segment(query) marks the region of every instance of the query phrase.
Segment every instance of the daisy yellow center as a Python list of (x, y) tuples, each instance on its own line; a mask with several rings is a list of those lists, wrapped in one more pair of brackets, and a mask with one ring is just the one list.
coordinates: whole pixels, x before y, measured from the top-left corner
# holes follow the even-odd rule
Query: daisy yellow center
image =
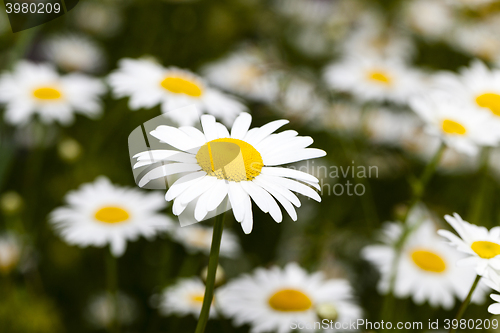
[(411, 257), (414, 263), (421, 269), (429, 272), (440, 273), (444, 272), (446, 269), (446, 264), (444, 260), (437, 254), (433, 252), (425, 250), (416, 250), (411, 253)]
[(442, 129), (445, 133), (449, 134), (460, 135), (465, 135), (467, 132), (466, 128), (461, 124), (455, 121), (449, 119), (445, 119), (442, 123)]
[(194, 303), (203, 303), (204, 297), (204, 295), (202, 294), (194, 294), (190, 295), (190, 300)]
[(312, 301), (307, 295), (300, 291), (292, 289), (285, 289), (277, 292), (272, 295), (269, 299), (269, 305), (275, 310), (285, 312), (297, 312), (306, 311), (312, 307)]
[(202, 88), (196, 83), (187, 79), (176, 77), (167, 77), (161, 82), (161, 86), (165, 89), (173, 93), (180, 94), (184, 94), (193, 97), (200, 97), (202, 94)]
[(261, 155), (253, 146), (242, 140), (229, 138), (223, 138), (210, 141), (200, 148), (196, 156), (197, 162), (208, 175), (221, 179), (238, 182), (243, 181), (250, 181), (260, 174), (261, 170), (264, 165)]
[(54, 100), (59, 99), (62, 97), (62, 93), (58, 90), (54, 88), (50, 87), (42, 87), (35, 89), (33, 92), (34, 97), (38, 99), (45, 100)]
[(98, 221), (111, 224), (123, 222), (128, 220), (130, 217), (129, 213), (125, 210), (119, 207), (111, 206), (107, 207), (104, 207), (100, 209), (95, 213), (95, 217)]
[(476, 103), (481, 107), (487, 108), (491, 110), (496, 116), (500, 116), (500, 96), (499, 94), (491, 93), (486, 93), (481, 95), (476, 98)]
[(381, 71), (373, 70), (375, 71), (370, 71), (367, 75), (368, 79), (375, 82), (386, 85), (390, 85), (392, 84), (392, 80), (390, 76), (387, 74)]
[(487, 241), (476, 241), (471, 244), (471, 249), (480, 257), (484, 259), (490, 259), (495, 257), (500, 254), (500, 246), (499, 244)]

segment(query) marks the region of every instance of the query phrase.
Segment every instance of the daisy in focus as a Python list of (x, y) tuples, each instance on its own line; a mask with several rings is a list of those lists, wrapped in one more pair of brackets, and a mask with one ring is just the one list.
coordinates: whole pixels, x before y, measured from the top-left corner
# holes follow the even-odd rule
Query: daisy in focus
[(224, 90), (234, 93), (255, 101), (270, 103), (276, 99), (280, 90), (279, 85), (279, 75), (272, 70), (266, 62), (263, 55), (257, 50), (248, 49), (244, 49), (233, 53), (227, 57), (205, 67), (204, 71), (205, 75), (210, 82)]
[(496, 122), (492, 114), (485, 112), (472, 112), (456, 100), (446, 95), (428, 94), (430, 95), (416, 97), (412, 98), (409, 104), (412, 109), (423, 119), (426, 124), (425, 130), (431, 135), (441, 138), (448, 146), (469, 155), (476, 155), (480, 147), (497, 145), (500, 139), (500, 133)]
[(299, 161), (326, 156), (326, 151), (309, 147), (313, 142), (312, 137), (300, 137), (296, 131), (290, 130), (273, 133), (289, 122), (285, 119), (271, 122), (261, 127), (250, 129), (252, 118), (248, 113), (243, 113), (235, 120), (230, 133), (225, 126), (217, 122), (213, 116), (203, 114), (201, 121), (203, 132), (193, 127), (179, 127), (161, 126), (151, 132), (151, 136), (179, 150), (156, 150), (139, 153), (134, 156), (138, 161), (134, 168), (153, 164), (162, 161), (171, 163), (157, 167), (146, 173), (139, 182), (139, 186), (143, 186), (151, 180), (176, 174), (184, 174), (168, 190), (165, 197), (167, 201), (173, 200), (173, 214), (180, 215), (190, 204), (194, 211), (194, 219), (200, 221), (222, 204), (227, 196), (235, 218), (240, 223), (245, 233), (251, 233), (253, 226), (252, 200), (264, 213), (269, 213), (276, 222), (281, 222), (283, 218), (281, 210), (277, 202), (281, 204), (293, 220), (298, 218), (294, 207), (300, 207), (300, 201), (293, 191), (320, 202), (321, 198), (314, 189), (319, 190), (318, 179), (312, 175), (299, 171), (277, 166)]
[(28, 123), (36, 114), (43, 123), (58, 122), (66, 126), (73, 122), (75, 113), (80, 113), (90, 117), (97, 117), (101, 112), (101, 105), (100, 96), (106, 92), (106, 88), (101, 81), (82, 74), (69, 74), (61, 77), (49, 64), (37, 64), (26, 61), (21, 61), (15, 67), (12, 73), (5, 73), (0, 76), (0, 103), (5, 105), (4, 119), (10, 124), (21, 125)]
[(419, 74), (405, 66), (400, 60), (390, 59), (383, 60), (376, 57), (371, 58), (369, 57), (359, 58), (349, 57), (338, 63), (334, 63), (326, 68), (324, 75), (326, 81), (332, 89), (350, 93), (362, 102), (389, 100), (396, 103), (406, 103), (409, 97), (421, 90), (421, 79)]
[[(199, 224), (193, 224), (188, 226), (176, 228), (172, 233), (172, 237), (186, 248), (188, 252), (192, 253), (201, 252), (208, 255), (210, 252), (213, 233), (213, 227), (204, 226)], [(240, 244), (236, 236), (229, 230), (224, 230), (222, 236), (220, 248), (220, 256), (234, 258), (238, 256), (241, 252)]]
[[(130, 59), (126, 58), (119, 61), (119, 68), (109, 75), (108, 81), (116, 98), (129, 97), (129, 109), (136, 110), (142, 108), (152, 108), (160, 103), (162, 112), (168, 115), (169, 111), (181, 108), (190, 105), (194, 105), (199, 113), (209, 113), (219, 118), (226, 124), (231, 123), (239, 113), (246, 110), (245, 106), (234, 98), (208, 86), (202, 78), (186, 70), (173, 67), (166, 68), (155, 62), (147, 59)], [(192, 125), (199, 121), (198, 117), (189, 116), (186, 112), (186, 117), (181, 114), (171, 115), (173, 121), (182, 126)]]
[(495, 227), (490, 230), (484, 227), (471, 224), (465, 221), (456, 212), (453, 216), (447, 215), (445, 217), (446, 221), (451, 225), (458, 235), (446, 230), (439, 230), (438, 234), (447, 239), (450, 245), (457, 248), (457, 250), (468, 255), (466, 258), (460, 260), (457, 264), (465, 266), (474, 266), (477, 274), (483, 276), (487, 273), (489, 268), (500, 270), (500, 227)]
[(94, 73), (100, 70), (104, 64), (104, 54), (101, 48), (94, 42), (90, 39), (82, 35), (72, 34), (60, 34), (52, 37), (44, 42), (43, 51), (47, 60), (55, 64), (63, 70), (68, 72), (75, 71)]
[(59, 235), (69, 244), (85, 247), (90, 245), (100, 247), (109, 244), (111, 252), (115, 257), (119, 257), (125, 252), (127, 241), (132, 241), (141, 236), (151, 239), (159, 232), (171, 230), (173, 223), (168, 217), (158, 212), (167, 206), (162, 195), (156, 192), (144, 193), (137, 189), (115, 186), (106, 177), (99, 177), (92, 183), (84, 184), (77, 190), (69, 192), (66, 196), (66, 206), (55, 209), (50, 215), (50, 222), (54, 227)]
[[(176, 284), (167, 288), (160, 296), (158, 307), (161, 314), (166, 316), (173, 315), (177, 315), (182, 316), (191, 315), (198, 317), (200, 314), (204, 297), (205, 289), (205, 285), (200, 278), (195, 277), (193, 278), (187, 278), (179, 280)], [(212, 305), (209, 316), (212, 318), (216, 316), (215, 308)], [(214, 300), (217, 302), (217, 294)]]
[(348, 281), (343, 279), (326, 279), (321, 272), (310, 274), (293, 262), (282, 269), (275, 267), (268, 269), (259, 268), (252, 274), (245, 275), (230, 282), (218, 290), (217, 303), (226, 316), (232, 318), (236, 325), (248, 324), (252, 327), (250, 332), (255, 333), (271, 332), (284, 333), (292, 332), (294, 324), (307, 325), (311, 327), (316, 323), (321, 321), (317, 314), (319, 309), (328, 305), (330, 312), (336, 314), (336, 318), (331, 318), (334, 322), (343, 323), (354, 321), (361, 317), (361, 309), (353, 300), (353, 294), (352, 289)]
[[(464, 299), (476, 276), (474, 270), (464, 267), (456, 266), (456, 262), (464, 257), (463, 256), (443, 242), (436, 232), (434, 221), (426, 219), (410, 234), (402, 248), (397, 265), (397, 272), (394, 287), (394, 294), (400, 298), (411, 297), (414, 302), (420, 305), (427, 301), (433, 307), (442, 307), (449, 310), (454, 306), (456, 297)], [(371, 245), (364, 248), (362, 252), (364, 258), (376, 266), (382, 276), (378, 285), (379, 292), (386, 294), (389, 289), (393, 263), (396, 253), (394, 245), (400, 238), (403, 232), (403, 225), (399, 223), (386, 223), (383, 228), (385, 244), (381, 245)], [(476, 292), (473, 301), (478, 302), (484, 301), (484, 293)]]

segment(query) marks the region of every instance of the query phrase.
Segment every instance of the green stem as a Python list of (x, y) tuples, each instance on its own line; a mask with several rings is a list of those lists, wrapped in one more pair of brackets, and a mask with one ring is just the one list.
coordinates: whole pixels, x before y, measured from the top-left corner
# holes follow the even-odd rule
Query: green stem
[(468, 219), (471, 223), (479, 224), (479, 222), (483, 216), (484, 207), (485, 203), (485, 199), (489, 189), (489, 180), (488, 173), (489, 165), (490, 147), (484, 147), (482, 151), (479, 171), (481, 178), (479, 188), (477, 193), (478, 194), (474, 196), (470, 212)]
[(106, 270), (107, 286), (108, 292), (112, 299), (113, 316), (111, 324), (108, 327), (108, 331), (111, 333), (119, 333), (120, 329), (119, 328), (118, 315), (119, 317), (118, 286), (118, 280), (117, 259), (109, 251), (106, 260)]
[(195, 333), (204, 333), (209, 316), (210, 308), (212, 304), (215, 285), (215, 280), (219, 257), (220, 247), (223, 230), (225, 212), (216, 216), (214, 226), (213, 235), (210, 254), (209, 258), (208, 269), (205, 292), (203, 302), (202, 308)]
[[(475, 290), (482, 276), (478, 275), (477, 275), (469, 292), (466, 298), (461, 305), (455, 319), (459, 322), (468, 306), (471, 300), (473, 293)], [(450, 329), (449, 333), (453, 333), (456, 332), (457, 328), (453, 328), (453, 325)]]
[(394, 305), (394, 299), (393, 292), (397, 274), (397, 266), (401, 253), (402, 248), (408, 236), (416, 226), (410, 227), (408, 224), (408, 219), (411, 213), (421, 199), (430, 180), (433, 175), (434, 174), (446, 148), (445, 144), (443, 142), (431, 160), (427, 165), (417, 183), (413, 184), (412, 189), (412, 196), (409, 207), (407, 209), (403, 218), (403, 231), (402, 235), (395, 245), (395, 255), (391, 267), (389, 286), (388, 294), (386, 295), (382, 309), (382, 318), (389, 320), (393, 311)]

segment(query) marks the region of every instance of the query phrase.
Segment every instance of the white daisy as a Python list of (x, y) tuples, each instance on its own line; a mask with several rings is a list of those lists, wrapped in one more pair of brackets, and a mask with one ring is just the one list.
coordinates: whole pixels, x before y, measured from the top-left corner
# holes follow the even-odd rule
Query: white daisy
[(426, 0), (413, 0), (411, 1), (407, 1), (405, 7), (405, 23), (407, 23), (412, 30), (418, 34), (431, 39), (443, 38), (445, 34), (451, 31), (455, 21), (452, 8), (442, 1)]
[(125, 252), (127, 240), (131, 241), (143, 236), (150, 239), (161, 231), (170, 230), (173, 225), (171, 219), (158, 212), (167, 206), (162, 195), (156, 192), (150, 193), (144, 193), (137, 189), (115, 186), (106, 177), (98, 177), (95, 182), (82, 185), (78, 190), (69, 192), (66, 197), (67, 206), (55, 209), (50, 215), (50, 221), (60, 235), (66, 242), (83, 247), (91, 245), (101, 247), (109, 243), (112, 254), (117, 257)]
[(290, 263), (283, 269), (276, 267), (268, 269), (259, 268), (251, 275), (245, 275), (230, 282), (218, 290), (217, 303), (225, 315), (232, 318), (236, 325), (251, 324), (251, 333), (271, 332), (284, 333), (292, 332), (294, 326), (312, 326), (321, 321), (317, 314), (318, 308), (328, 304), (337, 314), (336, 322), (344, 323), (357, 320), (361, 315), (361, 308), (353, 302), (353, 294), (349, 281), (342, 279), (325, 279), (324, 275), (320, 272), (309, 274), (295, 263)]
[[(461, 300), (465, 298), (476, 276), (474, 270), (456, 266), (456, 262), (460, 260), (463, 256), (443, 242), (436, 232), (435, 225), (431, 220), (427, 218), (417, 226), (416, 230), (412, 231), (402, 248), (397, 265), (397, 272), (394, 287), (394, 294), (398, 297), (403, 298), (411, 296), (415, 304), (422, 304), (427, 301), (432, 306), (436, 307), (440, 306), (446, 309), (450, 309), (455, 305), (455, 296)], [(402, 223), (386, 223), (383, 228), (386, 239), (384, 245), (373, 245), (363, 248), (363, 257), (375, 265), (381, 273), (381, 279), (378, 286), (380, 293), (388, 293), (392, 271), (392, 267), (396, 253), (394, 245), (402, 235), (403, 227)], [(479, 302), (484, 300), (484, 292), (476, 292), (474, 301)]]
[(210, 82), (224, 90), (240, 95), (251, 100), (268, 103), (273, 101), (277, 98), (279, 91), (279, 75), (272, 70), (266, 62), (263, 55), (258, 50), (246, 48), (235, 52), (223, 59), (209, 65), (205, 67), (204, 71), (205, 75)]
[(373, 101), (382, 101), (387, 100), (399, 103), (405, 103), (409, 97), (421, 90), (421, 82), (420, 75), (414, 71), (407, 68), (401, 61), (392, 59), (383, 60), (375, 57), (367, 57), (361, 58), (353, 57), (349, 57), (338, 63), (331, 64), (325, 71), (325, 79), (332, 89), (351, 93), (362, 102)]
[(104, 64), (104, 54), (101, 48), (92, 40), (82, 35), (72, 34), (59, 34), (52, 37), (45, 41), (42, 47), (47, 60), (54, 63), (61, 69), (69, 72), (73, 71), (77, 71), (93, 73), (101, 69)]
[(449, 92), (453, 97), (463, 102), (465, 106), (470, 107), (472, 111), (483, 110), (492, 113), (500, 124), (500, 70), (496, 69), (490, 70), (485, 64), (477, 60), (472, 63), (470, 67), (462, 69), (460, 75), (452, 73), (443, 73), (436, 76), (436, 82), (439, 87)]
[(93, 327), (100, 329), (110, 327), (116, 319), (120, 325), (129, 325), (134, 322), (138, 314), (138, 310), (136, 302), (124, 293), (120, 292), (116, 295), (118, 304), (118, 309), (115, 308), (115, 302), (114, 298), (115, 296), (109, 293), (104, 293), (93, 296), (88, 303), (84, 312), (86, 318)]
[(426, 124), (426, 131), (430, 134), (441, 138), (450, 147), (454, 148), (458, 151), (471, 155), (476, 155), (480, 147), (485, 146), (493, 146), (497, 145), (500, 138), (498, 129), (493, 115), (486, 112), (472, 112), (455, 99), (450, 96), (434, 94), (429, 94), (425, 96), (415, 97), (411, 99), (410, 104), (411, 108), (423, 119)]
[[(173, 67), (165, 68), (155, 62), (145, 59), (122, 59), (119, 63), (119, 68), (109, 76), (109, 82), (116, 98), (130, 96), (129, 106), (133, 111), (142, 108), (151, 108), (161, 103), (162, 113), (170, 115), (168, 112), (189, 105), (194, 105), (199, 113), (206, 112), (219, 118), (225, 123), (231, 123), (238, 114), (247, 109), (244, 105), (232, 97), (207, 86), (203, 79), (191, 72)], [(182, 126), (195, 124), (199, 119), (191, 117), (186, 113), (185, 117), (181, 114), (171, 114), (174, 121)]]
[(123, 16), (116, 3), (107, 3), (103, 1), (86, 1), (78, 4), (78, 10), (69, 12), (73, 19), (70, 21), (78, 27), (78, 28), (87, 32), (101, 36), (108, 37), (115, 35), (119, 31), (123, 24)]
[(6, 233), (1, 235), (0, 236), (0, 275), (5, 275), (9, 273), (14, 270), (19, 263), (21, 259), (22, 251), (22, 244), (19, 238), (15, 234), (11, 233)]
[(471, 224), (465, 221), (456, 213), (452, 216), (448, 215), (444, 216), (446, 220), (458, 234), (458, 236), (447, 230), (439, 230), (438, 234), (449, 240), (449, 244), (455, 247), (460, 251), (468, 255), (468, 257), (460, 260), (457, 264), (464, 265), (475, 266), (476, 273), (481, 276), (485, 275), (489, 267), (500, 270), (500, 227), (495, 227), (490, 230), (484, 227)]
[(82, 74), (69, 74), (61, 77), (51, 66), (44, 64), (35, 64), (26, 61), (22, 61), (15, 66), (13, 73), (4, 73), (0, 78), (0, 104), (5, 104), (5, 120), (9, 123), (18, 125), (28, 123), (37, 114), (43, 123), (50, 123), (57, 121), (67, 126), (74, 120), (74, 113), (80, 113), (93, 118), (101, 113), (101, 104), (99, 98), (106, 90), (104, 85), (98, 80)]
[[(161, 314), (166, 316), (173, 315), (185, 316), (190, 314), (196, 317), (200, 315), (204, 297), (205, 290), (205, 286), (201, 279), (197, 277), (187, 278), (179, 280), (176, 284), (165, 289), (160, 296), (158, 307)], [(209, 315), (211, 319), (216, 316), (216, 311), (214, 306), (211, 306)], [(217, 303), (217, 294), (213, 299)]]
[(150, 134), (156, 138), (179, 150), (158, 150), (142, 152), (134, 156), (138, 161), (135, 168), (153, 164), (159, 161), (177, 162), (157, 167), (146, 173), (139, 182), (139, 186), (143, 186), (153, 179), (181, 173), (186, 173), (170, 187), (166, 194), (166, 201), (174, 200), (173, 213), (180, 216), (189, 204), (194, 208), (194, 218), (198, 221), (203, 220), (209, 212), (216, 211), (227, 195), (235, 218), (241, 225), (245, 233), (250, 233), (253, 226), (252, 201), (264, 212), (269, 213), (276, 222), (281, 222), (283, 217), (276, 200), (282, 205), (293, 220), (298, 218), (293, 206), (300, 207), (300, 201), (292, 191), (302, 194), (319, 202), (321, 198), (311, 186), (319, 190), (318, 179), (304, 172), (275, 166), (324, 156), (327, 154), (322, 150), (307, 147), (313, 143), (312, 137), (300, 137), (296, 131), (290, 130), (276, 134), (272, 133), (289, 122), (285, 120), (273, 121), (259, 128), (249, 129), (253, 117), (243, 112), (235, 121), (230, 134), (224, 125), (216, 122), (213, 116), (205, 115), (200, 118), (204, 133), (192, 127), (180, 127), (160, 126)]
[[(174, 239), (181, 244), (185, 246), (188, 251), (192, 253), (199, 252), (209, 254), (210, 252), (213, 233), (213, 228), (197, 224), (192, 224), (192, 225), (176, 228), (172, 233)], [(239, 242), (236, 236), (229, 230), (224, 230), (223, 233), (220, 248), (220, 255), (226, 257), (235, 258), (240, 254), (241, 250)]]
[(484, 22), (479, 23), (463, 23), (457, 26), (454, 33), (449, 36), (449, 42), (460, 50), (490, 62), (500, 62), (500, 41), (498, 38), (498, 30)]

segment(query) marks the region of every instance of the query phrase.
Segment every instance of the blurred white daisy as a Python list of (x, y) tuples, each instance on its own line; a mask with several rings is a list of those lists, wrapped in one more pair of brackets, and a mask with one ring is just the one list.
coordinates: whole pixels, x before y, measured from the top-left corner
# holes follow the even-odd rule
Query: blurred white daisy
[(398, 103), (406, 103), (409, 97), (419, 92), (422, 88), (421, 76), (416, 72), (406, 67), (401, 61), (393, 59), (388, 59), (384, 60), (374, 57), (364, 57), (362, 58), (350, 57), (328, 66), (325, 72), (325, 79), (332, 89), (345, 92), (349, 92), (362, 102), (387, 100)]
[(447, 230), (439, 230), (438, 234), (446, 238), (452, 246), (457, 248), (457, 250), (469, 256), (460, 260), (457, 264), (465, 266), (474, 266), (477, 274), (483, 276), (489, 267), (500, 270), (500, 227), (495, 227), (489, 230), (484, 227), (471, 224), (465, 221), (456, 213), (452, 216), (448, 215), (444, 216), (446, 220), (453, 228), (457, 232), (458, 236)]
[(15, 234), (11, 233), (5, 233), (0, 236), (0, 275), (7, 275), (16, 268), (19, 263), (21, 259), (22, 251), (22, 244), (20, 239)]
[(76, 25), (80, 29), (99, 36), (109, 37), (115, 35), (121, 27), (123, 22), (123, 16), (116, 3), (106, 3), (102, 1), (86, 1), (78, 4), (78, 10), (70, 11), (73, 18), (72, 23)]
[(348, 281), (343, 279), (326, 279), (321, 272), (310, 274), (294, 263), (290, 263), (283, 269), (275, 267), (269, 269), (257, 268), (252, 275), (247, 274), (230, 282), (218, 290), (217, 303), (225, 315), (233, 319), (236, 325), (248, 324), (252, 327), (250, 332), (255, 333), (268, 332), (287, 333), (292, 332), (294, 325), (312, 326), (321, 321), (317, 314), (318, 310), (326, 305), (336, 314), (335, 323), (348, 323), (361, 317), (361, 308), (354, 302), (352, 289)]
[(498, 0), (447, 0), (446, 3), (451, 5), (458, 6), (467, 7), (472, 9), (476, 9), (486, 5), (492, 4)]
[(174, 226), (172, 220), (165, 215), (158, 212), (167, 206), (162, 195), (157, 192), (145, 193), (137, 189), (115, 186), (106, 177), (98, 177), (95, 182), (82, 185), (79, 189), (68, 193), (65, 199), (67, 206), (55, 209), (50, 215), (50, 221), (60, 235), (66, 242), (83, 247), (91, 245), (101, 247), (109, 244), (112, 254), (117, 257), (122, 255), (125, 251), (127, 241), (132, 241), (141, 236), (151, 239), (159, 232), (169, 230)]
[(426, 124), (426, 131), (431, 135), (439, 137), (450, 147), (454, 148), (458, 151), (471, 155), (476, 155), (480, 147), (485, 146), (493, 146), (497, 145), (500, 138), (500, 134), (493, 115), (487, 112), (472, 112), (461, 103), (457, 103), (457, 100), (445, 95), (430, 94), (423, 96), (415, 97), (411, 99), (410, 104), (411, 108), (423, 119)]
[(405, 8), (405, 23), (407, 23), (412, 30), (418, 34), (431, 39), (443, 38), (446, 34), (450, 32), (453, 27), (455, 22), (454, 13), (451, 7), (446, 4), (445, 2), (432, 0), (414, 0), (410, 1), (406, 1)]
[[(464, 257), (463, 255), (451, 248), (437, 235), (435, 225), (430, 219), (425, 219), (410, 234), (402, 248), (397, 265), (397, 272), (394, 287), (394, 294), (400, 298), (411, 297), (416, 304), (422, 304), (427, 301), (432, 306), (436, 307), (440, 306), (449, 310), (455, 305), (455, 296), (461, 300), (465, 298), (476, 276), (474, 270), (464, 267), (456, 266), (456, 262)], [(375, 265), (380, 272), (381, 276), (378, 286), (379, 291), (384, 294), (388, 292), (392, 271), (392, 267), (396, 253), (394, 245), (400, 238), (403, 232), (403, 225), (399, 223), (386, 223), (383, 227), (383, 232), (386, 236), (384, 245), (371, 245), (364, 248), (362, 253), (364, 258)], [(484, 302), (484, 292), (476, 292), (473, 301), (478, 302)]]
[(45, 41), (42, 47), (46, 59), (51, 62), (56, 64), (61, 69), (68, 72), (77, 71), (93, 73), (99, 71), (104, 66), (104, 54), (101, 48), (93, 41), (89, 38), (83, 35), (73, 34), (60, 34), (51, 37)]
[[(148, 59), (126, 59), (120, 60), (118, 69), (109, 75), (109, 82), (117, 98), (129, 96), (129, 106), (133, 111), (142, 108), (151, 108), (161, 103), (162, 112), (166, 114), (170, 111), (190, 105), (194, 105), (200, 113), (209, 113), (219, 118), (225, 123), (231, 123), (240, 112), (245, 111), (246, 107), (234, 98), (208, 86), (202, 78), (188, 71), (172, 67), (166, 68)], [(198, 117), (193, 118), (186, 112), (172, 115), (174, 121), (181, 125), (192, 125), (199, 121)]]
[[(100, 329), (105, 328), (109, 328), (116, 319), (120, 325), (129, 325), (134, 322), (138, 315), (138, 311), (136, 302), (124, 293), (120, 292), (115, 296), (109, 293), (104, 293), (93, 296), (88, 303), (84, 311), (85, 317), (93, 327)], [(114, 297), (117, 297), (118, 309), (115, 308), (115, 302)]]
[(498, 30), (493, 28), (485, 22), (479, 23), (465, 23), (458, 25), (455, 29), (454, 33), (449, 36), (449, 42), (460, 50), (489, 62), (500, 62), (500, 41), (498, 38)]
[(500, 70), (496, 69), (491, 70), (481, 61), (475, 60), (469, 68), (463, 68), (459, 75), (452, 73), (442, 73), (437, 75), (435, 80), (439, 87), (448, 91), (453, 97), (463, 102), (464, 106), (470, 107), (472, 111), (477, 111), (478, 108), (492, 113), (500, 124)]
[[(177, 315), (182, 316), (191, 315), (198, 317), (200, 314), (203, 302), (205, 290), (205, 285), (199, 277), (194, 277), (192, 278), (188, 278), (180, 279), (176, 284), (165, 289), (159, 298), (158, 307), (161, 314), (166, 316), (173, 315)], [(211, 306), (209, 315), (211, 319), (217, 315), (214, 306)], [(213, 300), (217, 303), (217, 293)]]
[(22, 60), (15, 67), (13, 73), (4, 73), (0, 78), (0, 103), (5, 105), (4, 119), (9, 123), (18, 125), (28, 123), (36, 114), (44, 124), (56, 121), (67, 126), (73, 121), (75, 113), (80, 113), (93, 118), (101, 113), (101, 103), (99, 97), (107, 90), (101, 81), (82, 74), (69, 74), (61, 77), (51, 66), (44, 64), (36, 64)]
[[(197, 224), (192, 224), (192, 225), (176, 228), (172, 233), (173, 238), (187, 249), (190, 253), (201, 252), (207, 254), (211, 253), (210, 252), (213, 233), (213, 228)], [(236, 258), (241, 252), (240, 244), (236, 236), (229, 230), (224, 230), (223, 233), (220, 248), (220, 255), (225, 257)]]
[(204, 72), (205, 76), (210, 82), (224, 90), (237, 94), (249, 99), (256, 101), (269, 103), (275, 100), (279, 92), (279, 75), (273, 71), (266, 62), (263, 55), (257, 50), (248, 48), (239, 50), (220, 60), (205, 67)]
[(293, 220), (298, 219), (294, 206), (299, 207), (301, 202), (292, 191), (309, 197), (319, 202), (321, 198), (313, 188), (319, 189), (318, 179), (307, 173), (277, 166), (327, 155), (323, 150), (307, 147), (313, 143), (312, 137), (300, 137), (296, 131), (289, 130), (276, 134), (272, 134), (289, 121), (277, 120), (258, 128), (249, 129), (253, 118), (247, 113), (242, 113), (234, 122), (230, 134), (224, 125), (217, 123), (213, 116), (203, 114), (201, 121), (204, 133), (192, 127), (180, 127), (160, 126), (150, 134), (157, 139), (179, 150), (158, 150), (142, 152), (134, 156), (138, 161), (135, 168), (163, 161), (177, 162), (157, 167), (146, 173), (139, 182), (139, 186), (143, 186), (151, 180), (175, 174), (187, 173), (170, 186), (166, 194), (166, 201), (174, 200), (173, 213), (180, 216), (189, 204), (194, 208), (194, 218), (198, 221), (203, 220), (209, 212), (216, 211), (227, 195), (235, 218), (241, 225), (245, 233), (250, 233), (253, 227), (252, 200), (264, 212), (269, 213), (276, 222), (281, 222), (283, 217), (277, 201), (282, 205)]
[(328, 20), (336, 14), (336, 10), (339, 6), (338, 1), (310, 0), (275, 0), (275, 6), (276, 10), (283, 14), (299, 21), (300, 22), (308, 24), (317, 24), (320, 22), (324, 22)]

